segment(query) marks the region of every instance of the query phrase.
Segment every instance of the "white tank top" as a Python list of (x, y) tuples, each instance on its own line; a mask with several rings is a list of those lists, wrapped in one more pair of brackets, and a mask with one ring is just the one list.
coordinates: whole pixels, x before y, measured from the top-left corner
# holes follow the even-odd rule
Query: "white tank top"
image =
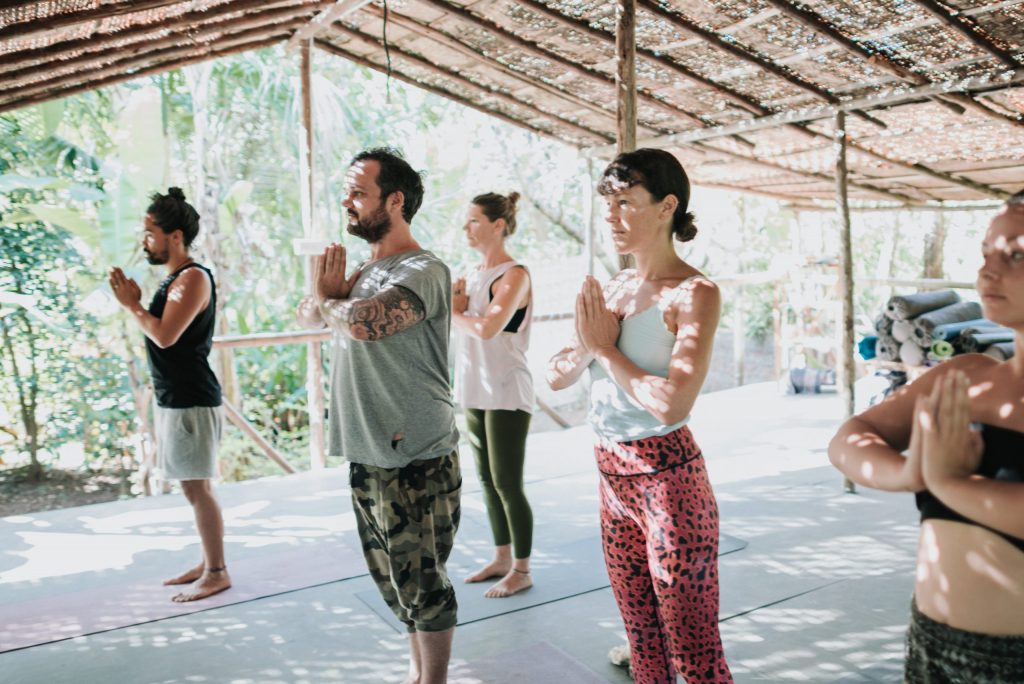
[[(483, 340), (457, 330), (458, 351), (456, 365), (455, 390), (456, 399), (463, 408), (490, 410), (519, 410), (532, 413), (534, 404), (533, 384), (526, 357), (529, 341), (532, 317), (532, 297), (526, 308), (525, 315), (516, 332), (500, 332), (489, 340)], [(490, 286), (510, 269), (522, 266), (513, 260), (488, 269), (477, 268), (467, 278), (466, 289), (469, 299), (466, 315), (477, 317), (484, 315), (491, 300)]]

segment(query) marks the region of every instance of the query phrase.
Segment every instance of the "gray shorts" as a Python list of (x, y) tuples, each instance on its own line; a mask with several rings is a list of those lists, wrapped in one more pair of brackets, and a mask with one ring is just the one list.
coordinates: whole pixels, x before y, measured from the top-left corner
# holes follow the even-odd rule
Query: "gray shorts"
[(167, 480), (193, 480), (212, 479), (217, 476), (216, 455), (221, 436), (223, 419), (222, 407), (169, 408), (155, 407), (155, 422), (157, 445), (157, 466), (162, 477)]

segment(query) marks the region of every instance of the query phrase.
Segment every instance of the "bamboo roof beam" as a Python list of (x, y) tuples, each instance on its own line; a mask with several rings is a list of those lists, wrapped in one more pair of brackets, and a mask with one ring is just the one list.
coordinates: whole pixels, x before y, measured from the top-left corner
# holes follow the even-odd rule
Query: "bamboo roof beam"
[(30, 22), (22, 22), (0, 27), (0, 41), (29, 38), (53, 30), (93, 22), (97, 22), (117, 16), (160, 9), (182, 3), (182, 0), (140, 0), (107, 4), (103, 4), (94, 9), (68, 13)]
[[(836, 184), (836, 177), (828, 174), (814, 171), (795, 169), (776, 162), (742, 154), (698, 142), (692, 145), (713, 154), (719, 154), (745, 162), (805, 177)], [(886, 200), (899, 202), (903, 204), (917, 204), (923, 201), (904, 194), (889, 190), (874, 187), (864, 183), (850, 180), (849, 185)]]
[[(777, 8), (795, 21), (821, 34), (853, 56), (868, 60), (872, 64), (906, 82), (921, 86), (931, 83), (926, 77), (899, 64), (883, 54), (871, 51), (859, 42), (846, 36), (837, 28), (812, 11), (794, 4), (788, 0), (767, 0), (768, 3)], [(947, 93), (943, 95), (933, 95), (931, 99), (961, 115), (968, 108), (983, 115), (1017, 125), (1024, 125), (1024, 117), (1008, 115), (993, 110), (969, 96), (956, 93)]]
[[(484, 106), (438, 87), (420, 82), (396, 69), (392, 69), (390, 75), (394, 78), (416, 88), (453, 101), (457, 103), (535, 134), (548, 137), (551, 133), (526, 122), (517, 119), (497, 110)], [(329, 53), (383, 74), (389, 73), (386, 67), (319, 38), (314, 40), (315, 46)]]
[[(450, 4), (444, 0), (418, 0), (420, 4), (427, 5), (486, 31), (501, 38), (502, 40), (535, 56), (558, 65), (567, 71), (608, 89), (613, 93), (615, 86), (614, 79), (606, 74), (581, 64), (519, 36), (491, 20), (476, 14), (458, 5)], [(638, 98), (646, 104), (660, 109), (674, 117), (681, 117), (703, 127), (708, 123), (699, 116), (655, 97), (648, 90), (638, 89)]]
[[(734, 104), (752, 113), (759, 113), (760, 104), (743, 94), (721, 85), (691, 69), (651, 50), (637, 46), (637, 56), (655, 63), (682, 79), (710, 88), (721, 94)], [(588, 36), (614, 49), (615, 35), (592, 26), (585, 21), (568, 16), (536, 0), (520, 0), (519, 4), (554, 22)]]
[[(425, 24), (415, 19), (401, 15), (389, 9), (388, 20), (392, 24), (487, 66), (514, 80), (524, 87), (534, 88), (556, 97), (563, 99), (591, 112), (601, 116), (609, 121), (609, 126), (614, 125), (615, 113), (595, 103), (540, 80), (531, 80), (528, 76), (489, 56), (475, 48), (440, 30)], [(366, 12), (383, 19), (383, 10), (372, 5), (366, 8)], [(651, 124), (641, 124), (645, 129), (667, 133), (671, 131)]]
[(1007, 51), (997, 45), (989, 38), (975, 21), (962, 13), (953, 11), (936, 0), (914, 0), (917, 4), (935, 17), (939, 22), (955, 31), (983, 51), (999, 60), (1007, 67), (1013, 69), (1020, 69), (1022, 64)]
[[(291, 20), (247, 30), (227, 36), (206, 46), (188, 45), (182, 46), (180, 40), (173, 38), (155, 42), (155, 49), (138, 54), (134, 54), (108, 63), (89, 74), (88, 80), (84, 84), (133, 69), (148, 67), (153, 61), (168, 62), (183, 59), (215, 49), (226, 48), (268, 36), (289, 32), (304, 23), (304, 19)], [(82, 82), (82, 73), (79, 69), (70, 73), (27, 85), (12, 91), (7, 91), (0, 96), (9, 101), (61, 89), (66, 82)]]
[[(119, 49), (126, 49), (129, 44), (147, 39), (159, 30), (177, 31), (202, 29), (215, 23), (225, 27), (233, 26), (237, 22), (269, 16), (276, 10), (288, 10), (294, 15), (305, 12), (310, 13), (333, 2), (333, 0), (320, 0), (306, 4), (296, 4), (294, 0), (283, 2), (267, 2), (263, 0), (241, 0), (218, 6), (201, 11), (191, 11), (163, 21), (157, 26), (151, 25), (137, 26), (114, 32), (95, 33), (87, 38), (57, 43), (48, 47), (26, 49), (0, 55), (0, 73), (21, 66), (28, 60), (39, 59), (51, 60), (66, 54), (71, 58), (78, 57), (83, 51), (97, 52), (116, 44)], [(233, 15), (249, 12), (260, 9), (260, 13), (245, 14), (231, 19), (224, 19)]]
[(331, 25), (345, 17), (359, 10), (372, 0), (337, 0), (333, 6), (323, 10), (307, 24), (301, 28), (291, 37), (286, 46), (286, 51), (291, 52), (320, 35), (330, 30)]
[(224, 48), (220, 46), (210, 46), (221, 48), (207, 50), (183, 59), (174, 59), (150, 66), (131, 73), (121, 73), (94, 81), (70, 85), (66, 87), (19, 99), (0, 102), (0, 112), (31, 105), (88, 91), (201, 62), (228, 56), (241, 52), (263, 48), (282, 41), (288, 37), (288, 32), (273, 36)]
[[(611, 135), (592, 129), (553, 112), (548, 112), (504, 92), (474, 82), (455, 71), (438, 65), (420, 56), (391, 44), (390, 50), (405, 60), (425, 70), (456, 82), (466, 88), (486, 97), (492, 97), (512, 106), (528, 111), (537, 116), (550, 120), (562, 126), (568, 127), (588, 137), (609, 140), (613, 139)], [(331, 28), (332, 33), (343, 35), (376, 49), (381, 48), (381, 42), (375, 37), (336, 22)]]
[[(52, 76), (70, 69), (77, 73), (87, 72), (93, 65), (120, 61), (130, 56), (141, 56), (164, 47), (175, 47), (187, 44), (202, 44), (203, 39), (220, 34), (228, 35), (239, 32), (266, 27), (288, 22), (292, 25), (303, 18), (295, 16), (294, 8), (285, 8), (250, 14), (233, 21), (222, 21), (214, 23), (198, 23), (185, 35), (176, 32), (155, 40), (144, 40), (140, 43), (132, 46), (120, 46), (96, 53), (88, 53), (66, 60), (54, 65), (48, 74)], [(25, 77), (39, 74), (39, 67), (35, 65), (4, 73), (2, 78), (10, 83)]]
[[(837, 97), (820, 86), (809, 81), (795, 72), (763, 56), (744, 47), (730, 39), (726, 39), (717, 33), (705, 28), (686, 16), (676, 11), (665, 9), (651, 0), (638, 0), (638, 4), (646, 11), (671, 25), (697, 37), (702, 41), (733, 56), (743, 62), (754, 65), (831, 104), (835, 104), (840, 101)], [(854, 111), (857, 116), (883, 129), (888, 125), (864, 112)]]

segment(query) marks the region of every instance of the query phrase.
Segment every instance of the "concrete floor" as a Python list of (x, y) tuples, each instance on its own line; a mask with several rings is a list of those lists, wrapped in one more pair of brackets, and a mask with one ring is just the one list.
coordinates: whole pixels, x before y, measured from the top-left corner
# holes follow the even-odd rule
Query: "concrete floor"
[[(374, 609), (375, 590), (361, 565), (343, 468), (219, 487), (227, 522), (227, 546), (235, 588), (177, 615), (158, 579), (194, 562), (198, 553), (186, 504), (178, 495), (0, 519), (0, 652), (0, 681), (15, 683), (201, 682), (269, 684), (277, 682), (401, 682), (404, 673), (405, 637)], [(723, 530), (735, 549), (721, 557), (722, 632), (730, 665), (737, 682), (891, 682), (900, 680), (903, 635), (910, 601), (917, 523), (912, 497), (876, 493), (842, 494), (840, 476), (828, 466), (824, 451), (841, 411), (835, 396), (782, 397), (766, 383), (702, 396), (692, 426), (707, 460), (720, 505)], [(531, 434), (526, 486), (535, 513), (534, 589), (507, 600), (483, 600), (481, 586), (458, 585), (461, 623), (456, 633), (450, 681), (462, 684), (629, 682), (624, 672), (608, 663), (607, 651), (625, 639), (603, 568), (598, 543), (596, 479), (587, 428)], [(492, 543), (469, 451), (463, 455), (465, 516), (449, 568), (456, 579), (487, 558)]]

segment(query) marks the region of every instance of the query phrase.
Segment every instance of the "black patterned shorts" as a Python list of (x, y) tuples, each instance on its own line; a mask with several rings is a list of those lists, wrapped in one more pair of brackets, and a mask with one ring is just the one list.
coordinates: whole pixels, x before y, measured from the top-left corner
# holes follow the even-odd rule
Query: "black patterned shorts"
[(1019, 684), (1024, 681), (1024, 636), (999, 636), (961, 630), (935, 621), (917, 610), (916, 603), (912, 603), (912, 614), (907, 633), (904, 683), (909, 684)]
[(445, 567), (460, 520), (461, 477), (457, 451), (451, 455), (414, 463), (401, 468), (384, 468), (350, 463), (350, 483), (358, 530), (369, 571), (387, 604), (409, 631), (443, 631), (455, 626), (457, 618), (456, 597)]

